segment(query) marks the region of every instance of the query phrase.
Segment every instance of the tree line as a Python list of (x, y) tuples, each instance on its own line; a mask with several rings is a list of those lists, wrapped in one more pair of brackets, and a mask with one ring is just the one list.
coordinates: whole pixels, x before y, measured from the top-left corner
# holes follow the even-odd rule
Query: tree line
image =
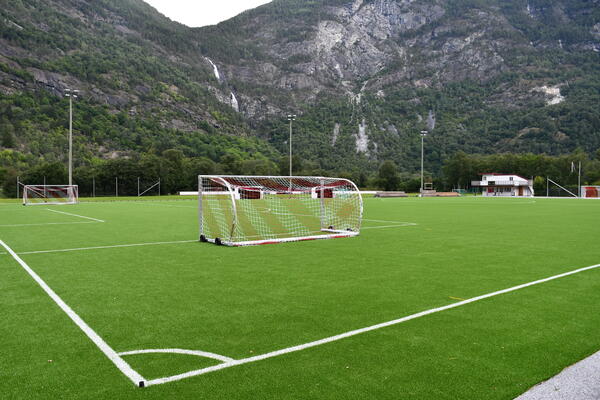
[[(551, 156), (544, 154), (522, 154), (506, 153), (489, 155), (469, 154), (459, 151), (444, 161), (441, 173), (433, 175), (425, 171), (425, 181), (433, 183), (437, 190), (471, 189), (471, 182), (480, 180), (480, 173), (499, 173), (516, 174), (528, 179), (532, 179), (534, 183), (534, 189), (538, 194), (546, 191), (547, 177), (564, 186), (575, 189), (578, 183), (579, 164), (581, 163), (581, 184), (600, 185), (600, 149), (594, 154), (589, 154), (579, 150), (567, 155)], [(392, 161), (385, 161), (379, 169), (377, 176), (372, 178), (373, 186), (386, 190), (404, 190), (410, 192), (417, 192), (420, 186), (420, 177), (415, 174), (401, 173)]]
[[(73, 183), (79, 186), (80, 196), (113, 196), (117, 193), (122, 196), (133, 196), (138, 194), (138, 180), (140, 193), (160, 181), (160, 194), (174, 194), (178, 191), (197, 190), (197, 175), (204, 174), (264, 175), (289, 175), (289, 160), (286, 156), (275, 160), (265, 159), (245, 159), (233, 154), (226, 154), (218, 163), (206, 157), (187, 157), (181, 150), (170, 149), (158, 154), (146, 153), (128, 158), (97, 160), (93, 163), (75, 167), (73, 175)], [(582, 184), (600, 185), (600, 149), (593, 155), (579, 150), (568, 155), (552, 156), (541, 154), (519, 154), (507, 153), (490, 155), (470, 154), (458, 152), (445, 160), (440, 173), (434, 173), (426, 170), (424, 174), (425, 182), (432, 182), (437, 190), (470, 189), (472, 181), (479, 180), (481, 173), (506, 173), (519, 175), (534, 181), (534, 187), (537, 193), (545, 193), (547, 177), (574, 191), (578, 181), (579, 162), (582, 168)], [(321, 169), (318, 164), (298, 157), (293, 157), (293, 175), (336, 176), (351, 179), (362, 189), (415, 192), (420, 188), (420, 173), (402, 171), (392, 160), (385, 160), (375, 172), (364, 171), (350, 172), (342, 170), (330, 171)], [(17, 178), (23, 184), (66, 184), (68, 180), (67, 168), (64, 162), (43, 162), (33, 167), (27, 167), (23, 170), (0, 168), (0, 187), (5, 197), (17, 197)], [(158, 185), (147, 194), (159, 194)]]

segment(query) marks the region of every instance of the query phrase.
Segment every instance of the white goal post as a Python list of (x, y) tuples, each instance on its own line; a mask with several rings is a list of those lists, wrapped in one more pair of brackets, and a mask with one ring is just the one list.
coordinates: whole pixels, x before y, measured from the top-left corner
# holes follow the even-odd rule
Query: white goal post
[(362, 197), (356, 185), (350, 180), (339, 178), (304, 176), (293, 177), (281, 176), (244, 176), (200, 175), (198, 179), (198, 196), (200, 241), (232, 246), (242, 246), (319, 239), (349, 237), (359, 235), (363, 210)]
[(78, 185), (25, 185), (23, 188), (23, 205), (50, 205), (73, 204), (78, 203)]

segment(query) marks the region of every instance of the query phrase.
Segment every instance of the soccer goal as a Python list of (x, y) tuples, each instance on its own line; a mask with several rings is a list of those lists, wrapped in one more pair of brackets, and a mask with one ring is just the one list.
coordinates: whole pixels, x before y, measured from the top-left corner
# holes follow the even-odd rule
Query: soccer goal
[(581, 196), (584, 198), (599, 198), (600, 196), (600, 186), (582, 186), (581, 189)]
[(23, 205), (49, 205), (72, 204), (78, 203), (78, 185), (25, 185), (23, 189)]
[(356, 185), (348, 179), (323, 177), (241, 176), (223, 176), (201, 175), (198, 180), (200, 241), (232, 246), (241, 246), (318, 239), (349, 237), (359, 235), (362, 216), (362, 197)]

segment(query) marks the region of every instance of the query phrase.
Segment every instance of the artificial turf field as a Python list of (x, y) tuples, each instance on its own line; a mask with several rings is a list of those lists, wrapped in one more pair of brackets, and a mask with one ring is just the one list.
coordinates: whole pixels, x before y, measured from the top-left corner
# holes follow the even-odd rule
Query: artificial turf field
[[(326, 240), (240, 248), (230, 248), (195, 242), (197, 235), (196, 201), (90, 202), (71, 206), (29, 207), (8, 203), (0, 204), (0, 238), (116, 352), (155, 349), (184, 349), (208, 352), (238, 360), (300, 345), (600, 263), (600, 200), (463, 198), (365, 199), (363, 229), (357, 238)], [(600, 268), (595, 268), (328, 343), (171, 382), (138, 388), (110, 361), (11, 255), (0, 249), (0, 397), (10, 399), (91, 398), (138, 399), (510, 399), (575, 362), (600, 350)], [(220, 360), (188, 354), (144, 353), (121, 357), (148, 381), (222, 364)], [(140, 246), (112, 246), (161, 242)]]

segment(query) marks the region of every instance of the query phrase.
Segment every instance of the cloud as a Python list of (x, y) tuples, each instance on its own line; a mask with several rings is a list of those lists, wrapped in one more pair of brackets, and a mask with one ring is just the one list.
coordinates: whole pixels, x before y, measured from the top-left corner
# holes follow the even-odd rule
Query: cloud
[(270, 2), (272, 0), (220, 0), (216, 1), (210, 0), (145, 0), (146, 2), (171, 19), (191, 27), (197, 27), (216, 24), (220, 22), (231, 18), (246, 10), (251, 9)]

